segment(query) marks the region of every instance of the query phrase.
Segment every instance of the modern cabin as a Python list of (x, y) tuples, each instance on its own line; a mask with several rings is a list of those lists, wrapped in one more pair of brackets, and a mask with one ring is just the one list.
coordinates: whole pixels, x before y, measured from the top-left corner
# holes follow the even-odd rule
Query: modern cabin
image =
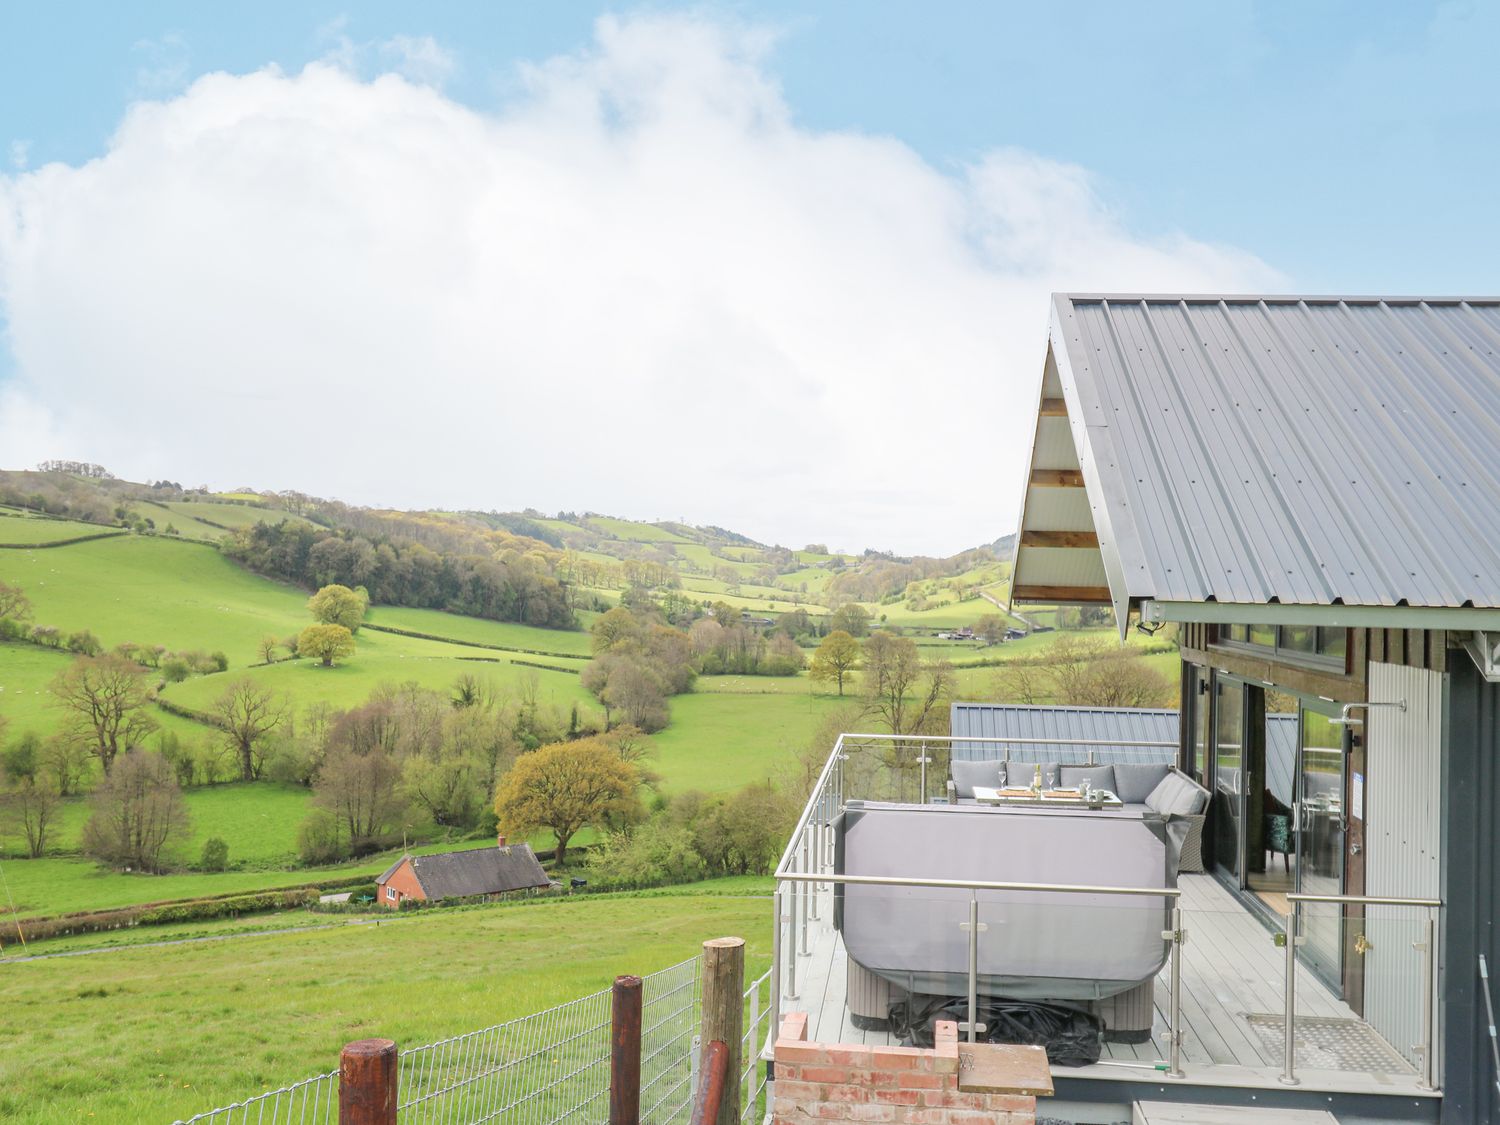
[[(1121, 1120), (1140, 1101), (1332, 1112), (1340, 1121), (1480, 1121), (1500, 1119), (1499, 1084), (1483, 972), (1500, 952), (1492, 926), (1500, 877), (1500, 300), (1055, 295), (1013, 569), (1012, 604), (1110, 606), (1119, 627), (1174, 636), (1180, 653), (1181, 709), (1150, 712), (957, 704), (945, 739), (845, 734), (835, 744), (777, 870), (775, 992), (778, 1012), (807, 1011), (809, 1037), (824, 1042), (903, 1044), (937, 1009), (976, 1036), (1008, 997), (1070, 997), (1102, 1031), (1097, 1058), (1052, 1067), (1057, 1097), (1043, 1112), (1070, 1121)], [(1022, 808), (1005, 794), (1037, 770), (1109, 781), (1113, 806)]]
[(377, 878), (378, 901), (387, 908), (398, 909), (407, 901), (432, 901), (454, 898), (495, 898), (534, 893), (551, 888), (551, 881), (528, 844), (509, 845), (504, 836), (498, 836), (496, 846), (425, 855), (405, 855)]
[[(1221, 889), (1273, 928), (1297, 912), (1297, 957), (1323, 987), (1441, 1090), (1441, 1120), (1470, 1122), (1500, 1118), (1481, 958), (1495, 964), (1500, 736), (1500, 300), (1426, 299), (1055, 295), (1014, 566), (1014, 602), (1110, 605), (1120, 629), (1176, 630), (1183, 680), (1177, 763), (1211, 792), (1205, 858)], [(1297, 733), (1290, 763), (1273, 730), (1291, 720)], [(1431, 1006), (1411, 1003), (1413, 991), (1431, 988)], [(1393, 905), (1402, 900), (1441, 902), (1437, 908)]]

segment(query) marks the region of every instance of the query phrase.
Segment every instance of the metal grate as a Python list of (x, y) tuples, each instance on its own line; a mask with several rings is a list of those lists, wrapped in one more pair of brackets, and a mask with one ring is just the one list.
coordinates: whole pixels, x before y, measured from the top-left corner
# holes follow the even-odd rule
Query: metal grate
[[(1376, 1032), (1363, 1021), (1348, 1018), (1297, 1016), (1295, 1022), (1297, 1065), (1306, 1068), (1384, 1074), (1415, 1074), (1413, 1068)], [(1279, 1013), (1247, 1013), (1245, 1018), (1262, 1044), (1277, 1057), (1281, 1057), (1284, 1041), (1284, 1016)]]

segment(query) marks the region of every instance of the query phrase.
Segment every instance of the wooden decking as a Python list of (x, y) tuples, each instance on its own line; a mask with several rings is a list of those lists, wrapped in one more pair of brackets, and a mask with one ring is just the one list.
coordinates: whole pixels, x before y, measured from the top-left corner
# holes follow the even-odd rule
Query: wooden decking
[[(1210, 875), (1181, 877), (1183, 923), (1188, 936), (1183, 948), (1181, 1015), (1183, 1026), (1182, 1062), (1186, 1084), (1286, 1089), (1277, 1082), (1283, 1066), (1279, 1041), (1268, 1042), (1245, 1019), (1251, 1013), (1280, 1013), (1283, 1009), (1284, 950), (1276, 946), (1271, 932)], [(888, 1033), (854, 1028), (845, 1003), (847, 967), (842, 941), (829, 922), (832, 912), (826, 896), (818, 912), (823, 922), (813, 929), (809, 953), (797, 958), (796, 996), (783, 997), (781, 1011), (808, 1011), (808, 1038), (824, 1041), (879, 1044), (894, 1043)], [(1152, 1042), (1138, 1045), (1107, 1043), (1101, 1063), (1083, 1068), (1056, 1068), (1057, 1076), (1131, 1082), (1166, 1080), (1161, 1065), (1167, 1057), (1170, 1007), (1170, 968), (1158, 976), (1155, 992), (1156, 1017)], [(1298, 1066), (1301, 1089), (1432, 1096), (1418, 1089), (1416, 1074), (1394, 1054), (1381, 1070), (1317, 1070)], [(1354, 1013), (1305, 968), (1298, 966), (1297, 1009), (1299, 1016), (1356, 1020)]]

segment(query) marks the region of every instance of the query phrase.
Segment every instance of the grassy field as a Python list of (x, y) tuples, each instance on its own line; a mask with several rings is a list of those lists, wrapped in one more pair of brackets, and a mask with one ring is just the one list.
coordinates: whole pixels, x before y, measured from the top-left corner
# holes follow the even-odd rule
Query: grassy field
[(836, 698), (799, 693), (742, 694), (697, 692), (672, 699), (673, 724), (653, 738), (658, 754), (654, 767), (667, 778), (670, 791), (690, 789), (724, 791), (773, 778), (796, 750), (804, 746), (825, 716), (839, 704)]
[(676, 533), (649, 523), (599, 516), (591, 516), (585, 521), (585, 525), (612, 537), (633, 542), (655, 543), (662, 542), (687, 543), (692, 541)]
[[(33, 1125), (83, 1121), (166, 1122), (336, 1067), (339, 1047), (347, 1041), (378, 1034), (412, 1046), (513, 1018), (604, 988), (619, 972), (647, 973), (698, 955), (703, 940), (726, 934), (744, 935), (749, 944), (749, 972), (763, 972), (769, 957), (769, 908), (762, 881), (729, 881), (640, 897), (583, 897), (453, 912), (432, 912), (367, 924), (149, 948), (124, 948), (87, 956), (4, 964), (6, 1018), (0, 1022), (0, 1119)], [(584, 934), (559, 957), (559, 941)]]
[(582, 657), (591, 656), (590, 639), (588, 632), (545, 629), (514, 623), (466, 617), (437, 610), (382, 606), (370, 610), (368, 621), (373, 624), (475, 643), (516, 649), (573, 654)]
[(64, 541), (86, 535), (113, 534), (127, 534), (122, 530), (84, 522), (0, 514), (0, 545), (43, 545)]
[[(525, 678), (536, 675), (542, 701), (566, 709), (576, 702), (584, 713), (603, 712), (583, 688), (576, 674), (515, 665), (505, 654), (365, 630), (359, 634), (356, 653), (345, 663), (328, 669), (311, 660), (291, 660), (250, 669), (247, 674), (256, 681), (283, 692), (301, 706), (318, 699), (340, 709), (363, 703), (380, 683), (413, 683), (446, 693), (460, 674), (471, 674), (489, 682), (498, 690), (517, 690)], [(229, 682), (223, 675), (193, 678), (165, 688), (164, 697), (193, 710), (205, 710)], [(560, 664), (561, 658), (533, 658)]]
[(109, 647), (124, 641), (186, 649), (224, 650), (232, 667), (242, 667), (257, 659), (254, 646), (263, 635), (286, 636), (309, 623), (305, 593), (247, 573), (210, 547), (157, 537), (122, 536), (47, 550), (0, 552), (0, 580), (21, 584), (33, 605), (35, 622), (72, 630), (89, 628)]
[(307, 522), (282, 510), (274, 510), (238, 503), (215, 503), (203, 501), (168, 501), (164, 505), (171, 513), (199, 521), (207, 525), (220, 525), (231, 530), (252, 526), (258, 523), (277, 523), (286, 519), (298, 524)]

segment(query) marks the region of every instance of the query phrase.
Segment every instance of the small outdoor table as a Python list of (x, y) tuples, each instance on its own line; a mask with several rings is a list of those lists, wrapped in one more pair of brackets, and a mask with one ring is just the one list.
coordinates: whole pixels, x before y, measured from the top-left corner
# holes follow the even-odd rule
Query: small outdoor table
[(1015, 788), (999, 789), (991, 787), (974, 786), (975, 799), (981, 803), (994, 805), (1109, 810), (1123, 809), (1123, 803), (1116, 794), (1103, 790), (1095, 790), (1094, 804), (1085, 800), (1077, 788), (1062, 788), (1044, 789), (1039, 795), (1031, 789)]

